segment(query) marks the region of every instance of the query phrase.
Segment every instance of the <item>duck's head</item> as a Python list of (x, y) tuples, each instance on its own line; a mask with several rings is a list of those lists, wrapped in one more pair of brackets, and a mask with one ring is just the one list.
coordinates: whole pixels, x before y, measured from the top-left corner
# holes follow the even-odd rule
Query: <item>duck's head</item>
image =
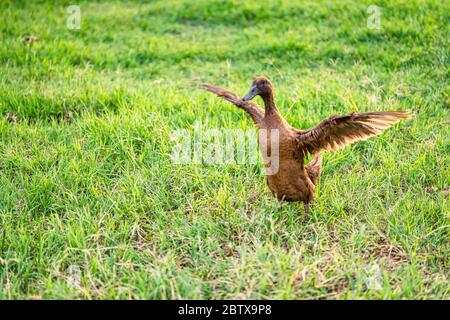
[(244, 98), (241, 99), (244, 101), (248, 101), (252, 99), (256, 96), (258, 95), (262, 97), (266, 96), (272, 93), (272, 85), (270, 81), (265, 77), (260, 76), (262, 77), (257, 77), (252, 83), (250, 88), (247, 94)]

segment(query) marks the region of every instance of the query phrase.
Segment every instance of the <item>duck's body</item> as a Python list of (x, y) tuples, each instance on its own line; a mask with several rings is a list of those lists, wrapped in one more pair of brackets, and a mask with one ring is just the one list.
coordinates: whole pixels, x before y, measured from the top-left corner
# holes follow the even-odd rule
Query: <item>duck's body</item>
[[(408, 112), (399, 111), (356, 113), (345, 116), (333, 116), (323, 121), (318, 125), (308, 130), (302, 131), (290, 126), (281, 115), (275, 105), (272, 86), (269, 80), (263, 77), (259, 77), (254, 80), (249, 92), (244, 98), (240, 99), (233, 93), (225, 89), (210, 85), (203, 84), (203, 88), (220, 96), (231, 102), (248, 113), (259, 130), (258, 135), (258, 143), (262, 152), (266, 167), (268, 187), (276, 198), (282, 201), (290, 201), (301, 202), (305, 204), (306, 216), (309, 211), (309, 203), (313, 200), (315, 193), (315, 187), (322, 168), (322, 159), (319, 152), (330, 150), (337, 150), (355, 141), (362, 140), (381, 133), (381, 129), (385, 129), (398, 121), (409, 117)], [(250, 100), (257, 95), (261, 96), (265, 106), (264, 111)], [(314, 158), (308, 165), (303, 162), (308, 154), (313, 154)], [(276, 165), (273, 169), (274, 155), (276, 155)], [(276, 133), (274, 137), (270, 136), (272, 132)]]

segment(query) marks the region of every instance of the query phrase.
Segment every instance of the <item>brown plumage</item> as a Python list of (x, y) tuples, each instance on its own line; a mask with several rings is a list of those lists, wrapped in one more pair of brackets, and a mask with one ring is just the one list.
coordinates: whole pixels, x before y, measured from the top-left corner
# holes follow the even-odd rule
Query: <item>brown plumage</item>
[[(381, 134), (381, 130), (386, 129), (400, 120), (409, 118), (409, 113), (404, 111), (397, 111), (354, 113), (343, 116), (331, 116), (309, 130), (299, 130), (290, 126), (280, 114), (275, 104), (272, 86), (269, 80), (264, 77), (258, 77), (253, 82), (247, 95), (242, 99), (228, 90), (204, 83), (201, 87), (227, 100), (248, 113), (259, 130), (258, 141), (261, 150), (268, 150), (263, 156), (267, 167), (276, 146), (269, 138), (269, 133), (262, 135), (262, 131), (278, 130), (278, 169), (267, 176), (267, 183), (274, 196), (280, 200), (289, 201), (300, 201), (304, 203), (307, 218), (309, 211), (309, 204), (314, 198), (316, 184), (322, 168), (322, 160), (320, 152), (325, 151), (335, 151), (342, 148), (351, 143)], [(263, 112), (256, 103), (249, 101), (258, 95), (263, 99), (265, 107)], [(308, 153), (315, 156), (309, 164), (305, 164), (304, 160)]]

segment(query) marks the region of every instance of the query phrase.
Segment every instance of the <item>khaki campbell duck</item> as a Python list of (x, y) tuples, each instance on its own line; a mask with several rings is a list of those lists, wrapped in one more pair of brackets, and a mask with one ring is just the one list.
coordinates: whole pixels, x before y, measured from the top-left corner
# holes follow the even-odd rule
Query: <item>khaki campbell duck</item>
[[(304, 203), (306, 220), (309, 214), (309, 203), (313, 200), (316, 186), (322, 167), (321, 151), (335, 151), (344, 147), (351, 143), (369, 138), (380, 134), (382, 129), (386, 129), (400, 120), (409, 118), (409, 113), (404, 111), (397, 111), (354, 113), (342, 116), (335, 115), (326, 119), (311, 129), (301, 130), (291, 127), (282, 116), (275, 105), (272, 83), (266, 77), (258, 77), (253, 82), (247, 95), (241, 99), (233, 93), (225, 89), (207, 84), (200, 85), (202, 88), (214, 93), (232, 103), (249, 114), (258, 129), (258, 143), (263, 154), (267, 173), (268, 163), (274, 160), (273, 153), (277, 152), (278, 161), (276, 169), (267, 174), (267, 185), (275, 197), (282, 201), (300, 201)], [(263, 99), (265, 107), (264, 111), (255, 103), (250, 100), (259, 95)], [(309, 164), (303, 163), (308, 153), (315, 156)], [(276, 140), (270, 139), (268, 131), (277, 131)]]

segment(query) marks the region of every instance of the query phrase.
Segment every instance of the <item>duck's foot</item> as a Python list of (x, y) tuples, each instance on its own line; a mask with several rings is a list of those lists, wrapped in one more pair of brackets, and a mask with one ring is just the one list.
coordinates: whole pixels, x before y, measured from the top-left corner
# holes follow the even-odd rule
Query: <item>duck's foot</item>
[(305, 222), (307, 222), (309, 218), (309, 204), (305, 203), (304, 205), (305, 213), (305, 219), (304, 217)]

